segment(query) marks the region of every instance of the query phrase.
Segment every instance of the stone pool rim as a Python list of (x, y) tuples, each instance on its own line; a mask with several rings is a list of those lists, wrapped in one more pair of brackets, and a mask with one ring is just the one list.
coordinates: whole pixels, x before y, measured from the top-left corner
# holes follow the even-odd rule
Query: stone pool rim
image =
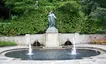
[[(19, 46), (19, 47), (15, 47), (15, 46), (11, 47), (5, 50), (0, 51), (0, 55), (4, 56), (5, 58), (7, 58), (7, 59), (11, 59), (11, 60), (17, 60), (17, 59), (21, 61), (23, 61), (24, 60), (18, 59), (18, 58), (11, 58), (11, 57), (8, 57), (4, 55), (6, 54), (6, 51), (12, 50), (13, 49), (14, 50), (14, 49), (27, 49), (28, 48), (28, 46)], [(103, 51), (103, 53), (101, 53), (98, 55), (97, 56), (91, 56), (91, 57), (88, 57), (84, 59), (91, 59), (102, 55), (105, 54), (104, 52), (106, 52), (106, 49), (101, 48), (95, 45), (95, 46), (93, 46), (91, 45), (91, 46), (80, 46), (80, 45), (75, 46), (79, 49), (79, 48), (92, 48), (90, 49), (91, 51), (92, 49), (97, 49), (97, 50), (100, 50)], [(59, 48), (53, 48), (53, 49), (66, 49), (66, 48), (61, 48), (60, 46)], [(39, 48), (39, 49), (49, 49), (49, 48)], [(74, 60), (83, 60), (83, 59), (74, 59)], [(50, 60), (43, 60), (43, 61), (50, 61)], [(34, 60), (34, 61), (40, 61), (40, 60)], [(56, 61), (59, 61), (59, 60), (56, 60)], [(52, 48), (50, 48), (51, 50)], [(25, 61), (27, 61), (26, 59)], [(5, 54), (4, 53), (5, 52)], [(68, 47), (69, 48), (69, 47)], [(42, 61), (42, 60), (41, 60)], [(62, 60), (61, 61), (62, 61)]]

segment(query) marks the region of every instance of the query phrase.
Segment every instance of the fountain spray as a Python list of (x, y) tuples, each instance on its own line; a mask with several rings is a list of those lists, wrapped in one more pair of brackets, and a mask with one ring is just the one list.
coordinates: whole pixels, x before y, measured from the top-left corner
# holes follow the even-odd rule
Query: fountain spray
[(28, 55), (33, 55), (32, 51), (31, 44), (29, 44), (29, 48), (27, 56)]
[(74, 55), (78, 54), (76, 52), (75, 42), (75, 38), (73, 38), (73, 46), (71, 54)]
[(26, 42), (29, 43), (28, 50), (28, 54), (26, 55), (33, 55), (31, 46), (30, 41), (30, 34), (27, 34), (27, 37)]

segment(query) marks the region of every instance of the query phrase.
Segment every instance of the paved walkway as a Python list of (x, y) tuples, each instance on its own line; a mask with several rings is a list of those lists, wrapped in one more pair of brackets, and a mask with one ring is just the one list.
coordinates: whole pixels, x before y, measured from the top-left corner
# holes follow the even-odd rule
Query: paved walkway
[[(2, 55), (0, 55), (0, 64), (106, 64), (106, 53), (93, 57), (87, 58), (79, 60), (54, 60), (44, 61), (30, 60), (25, 60), (27, 61), (23, 60), (17, 59), (8, 58)], [(80, 45), (76, 45), (76, 47), (94, 47), (99, 48), (105, 50), (106, 50), (106, 45), (100, 45), (86, 44), (78, 44)], [(16, 46), (12, 47), (2, 47), (0, 48), (0, 52), (10, 49), (19, 48), (26, 48), (26, 46)]]

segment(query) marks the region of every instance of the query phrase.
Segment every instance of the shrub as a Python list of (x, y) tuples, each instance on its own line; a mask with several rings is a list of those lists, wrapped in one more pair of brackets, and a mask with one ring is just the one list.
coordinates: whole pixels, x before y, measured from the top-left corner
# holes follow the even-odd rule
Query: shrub
[(9, 42), (3, 41), (0, 42), (0, 47), (9, 46), (13, 46), (18, 45), (14, 42), (11, 42), (7, 41)]

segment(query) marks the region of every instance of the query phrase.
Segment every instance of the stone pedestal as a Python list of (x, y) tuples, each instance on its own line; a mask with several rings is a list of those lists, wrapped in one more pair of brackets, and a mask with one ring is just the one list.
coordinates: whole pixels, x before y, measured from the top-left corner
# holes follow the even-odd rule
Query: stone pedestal
[(25, 45), (29, 45), (30, 43), (30, 34), (27, 34), (25, 35), (26, 39), (25, 37), (26, 41), (25, 39)]
[(54, 27), (49, 27), (46, 32), (46, 45), (45, 43), (46, 47), (59, 47), (59, 41), (58, 34), (58, 30)]

